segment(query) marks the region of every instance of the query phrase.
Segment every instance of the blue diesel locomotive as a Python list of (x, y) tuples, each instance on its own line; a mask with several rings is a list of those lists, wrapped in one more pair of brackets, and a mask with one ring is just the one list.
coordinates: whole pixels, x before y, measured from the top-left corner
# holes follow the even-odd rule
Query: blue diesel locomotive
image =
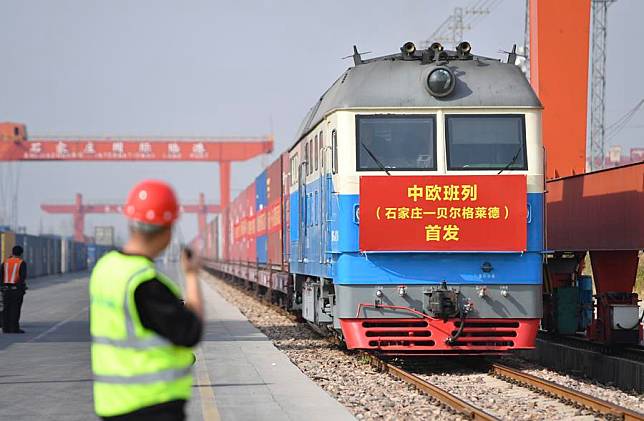
[[(280, 158), (283, 180), (272, 180), (271, 188), (282, 184), (282, 218), (280, 235), (285, 263), (278, 268), (265, 261), (239, 263), (225, 258), (217, 265), (218, 270), (285, 292), (290, 308), (299, 310), (307, 321), (340, 333), (348, 348), (378, 350), (384, 353), (434, 355), (503, 353), (510, 350), (533, 348), (542, 313), (542, 271), (544, 240), (544, 151), (541, 138), (541, 103), (511, 55), (506, 62), (474, 55), (468, 42), (461, 42), (454, 51), (447, 51), (438, 43), (419, 51), (412, 42), (403, 45), (400, 53), (364, 60), (354, 47), (354, 66), (345, 71), (309, 111), (288, 154)], [(262, 234), (249, 226), (254, 213), (251, 209), (242, 231), (235, 225), (241, 219), (231, 214), (225, 231), (257, 236)], [(232, 243), (244, 240), (229, 233)]]

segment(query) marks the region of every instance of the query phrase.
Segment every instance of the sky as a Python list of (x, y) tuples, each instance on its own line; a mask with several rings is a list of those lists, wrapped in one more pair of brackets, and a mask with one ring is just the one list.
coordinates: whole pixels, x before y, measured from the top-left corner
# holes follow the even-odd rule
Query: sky
[[(257, 136), (275, 134), (275, 154), (232, 165), (232, 194), (240, 192), (261, 170), (292, 143), (301, 119), (319, 96), (353, 62), (341, 58), (350, 55), (353, 44), (375, 56), (397, 52), (404, 42), (426, 40), (457, 6), (468, 6), (473, 0), (404, 0), (392, 1), (356, 0), (328, 0), (324, 2), (249, 0), (225, 1), (203, 0), (0, 0), (0, 120), (26, 123), (30, 135), (139, 136)], [(76, 192), (82, 193), (86, 202), (123, 202), (131, 185), (144, 178), (160, 178), (171, 182), (183, 202), (195, 202), (200, 191), (214, 204), (219, 200), (217, 163), (65, 163), (4, 164), (0, 176), (19, 178), (18, 222), (32, 233), (49, 232), (71, 235), (71, 216), (46, 215), (39, 210), (41, 202), (71, 203)], [(644, 97), (644, 84), (641, 77), (642, 61), (640, 52), (626, 50), (644, 38), (640, 17), (644, 15), (644, 1), (620, 0), (609, 8), (609, 18), (606, 121), (610, 125)], [(524, 44), (524, 0), (476, 0), (496, 6), (464, 34), (476, 54), (500, 58), (514, 45)], [(644, 109), (612, 142), (626, 147), (644, 146)], [(116, 225), (122, 236), (126, 226), (121, 216), (91, 215), (85, 219), (88, 234), (94, 225)], [(196, 234), (196, 216), (184, 214), (177, 234), (185, 241)]]

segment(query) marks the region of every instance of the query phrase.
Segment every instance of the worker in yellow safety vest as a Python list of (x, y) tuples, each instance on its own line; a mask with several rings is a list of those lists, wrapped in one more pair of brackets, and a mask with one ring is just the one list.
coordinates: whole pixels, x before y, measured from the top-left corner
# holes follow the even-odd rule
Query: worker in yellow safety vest
[(0, 284), (2, 292), (2, 325), (3, 333), (26, 333), (20, 328), (19, 323), (24, 296), (27, 288), (26, 282), (27, 274), (27, 266), (22, 257), (24, 251), (22, 247), (18, 245), (13, 247), (11, 256), (6, 259), (0, 266)]
[(162, 181), (147, 180), (136, 185), (129, 195), (123, 211), (129, 222), (130, 237), (122, 250), (109, 252), (97, 262), (90, 279), (90, 327), (92, 339), (91, 355), (94, 380), (94, 402), (96, 414), (106, 420), (185, 420), (184, 406), (191, 395), (192, 381), (191, 367), (194, 361), (191, 348), (199, 342), (203, 328), (203, 301), (197, 277), (199, 266), (188, 249), (182, 256), (182, 266), (185, 277), (185, 306), (179, 286), (155, 268), (154, 260), (171, 242), (172, 226), (178, 216), (177, 199), (171, 187)]

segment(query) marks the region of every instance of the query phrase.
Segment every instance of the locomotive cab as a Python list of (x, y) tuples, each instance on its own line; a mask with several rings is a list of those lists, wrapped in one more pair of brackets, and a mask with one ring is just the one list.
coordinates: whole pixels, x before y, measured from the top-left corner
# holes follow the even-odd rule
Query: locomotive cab
[(518, 66), (471, 54), (471, 45), (462, 42), (453, 53), (435, 44), (423, 51), (406, 44), (398, 54), (367, 60), (354, 56), (355, 66), (347, 70), (320, 99), (305, 118), (297, 141), (290, 150), (289, 261), (297, 304), (306, 319), (339, 331), (349, 348), (374, 349), (393, 354), (481, 354), (533, 348), (541, 314), (544, 188), (543, 151), (540, 126), (542, 106)]

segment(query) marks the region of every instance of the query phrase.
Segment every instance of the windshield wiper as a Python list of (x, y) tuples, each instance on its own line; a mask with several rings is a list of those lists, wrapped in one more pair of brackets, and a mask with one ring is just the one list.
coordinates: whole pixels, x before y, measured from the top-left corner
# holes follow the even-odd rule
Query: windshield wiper
[(520, 151), (521, 153), (522, 147), (520, 145), (517, 151), (510, 162), (502, 169), (496, 174), (499, 175), (504, 171), (511, 167), (516, 161), (518, 158)]
[(384, 165), (376, 157), (364, 143), (360, 142), (360, 144), (370, 156), (378, 165), (388, 176), (391, 175)]

